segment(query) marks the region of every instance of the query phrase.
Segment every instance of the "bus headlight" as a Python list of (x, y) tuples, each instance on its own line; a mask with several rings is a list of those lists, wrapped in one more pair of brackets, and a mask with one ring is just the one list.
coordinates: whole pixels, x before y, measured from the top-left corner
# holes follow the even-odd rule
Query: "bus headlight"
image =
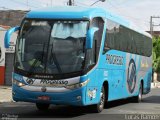
[(65, 86), (65, 88), (70, 89), (75, 89), (83, 87), (87, 85), (89, 81), (89, 79), (85, 81), (84, 82), (71, 85)]
[(25, 84), (19, 81), (13, 79), (13, 84), (17, 85), (19, 87), (25, 86)]

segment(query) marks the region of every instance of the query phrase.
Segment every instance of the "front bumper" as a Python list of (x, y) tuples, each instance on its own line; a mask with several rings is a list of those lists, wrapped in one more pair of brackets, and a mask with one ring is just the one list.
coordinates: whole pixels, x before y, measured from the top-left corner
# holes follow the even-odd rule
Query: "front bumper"
[[(16, 101), (22, 101), (27, 102), (40, 103), (57, 104), (66, 105), (83, 106), (87, 105), (86, 104), (85, 102), (86, 94), (86, 86), (78, 89), (71, 90), (64, 92), (53, 93), (51, 92), (39, 92), (26, 90), (13, 84), (13, 92), (12, 90), (13, 100)], [(42, 101), (44, 100), (38, 100), (38, 96), (39, 97), (42, 96), (46, 96), (50, 97), (50, 100)]]

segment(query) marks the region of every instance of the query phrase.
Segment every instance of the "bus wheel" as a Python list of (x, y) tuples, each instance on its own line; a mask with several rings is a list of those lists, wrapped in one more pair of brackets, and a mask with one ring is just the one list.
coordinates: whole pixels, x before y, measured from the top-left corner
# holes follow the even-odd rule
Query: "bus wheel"
[(45, 111), (48, 110), (48, 109), (50, 105), (51, 104), (40, 103), (36, 103), (36, 105), (37, 109), (41, 111)]
[(99, 113), (104, 109), (105, 101), (105, 90), (103, 85), (100, 95), (100, 102), (98, 104), (91, 106), (93, 107), (93, 111), (97, 113)]
[(134, 102), (138, 103), (142, 101), (142, 88), (143, 90), (142, 86), (142, 82), (140, 85), (139, 92), (137, 96), (133, 98)]

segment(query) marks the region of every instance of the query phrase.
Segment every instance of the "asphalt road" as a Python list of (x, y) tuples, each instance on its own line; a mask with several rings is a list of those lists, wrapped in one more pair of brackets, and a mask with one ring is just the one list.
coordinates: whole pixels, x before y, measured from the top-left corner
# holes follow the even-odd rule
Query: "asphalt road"
[(44, 112), (38, 111), (35, 106), (34, 104), (30, 103), (21, 102), (15, 103), (16, 102), (8, 103), (0, 103), (0, 118), (4, 119), (6, 118), (10, 118), (14, 119), (19, 118), (33, 118), (42, 119), (46, 118), (59, 119), (71, 119), (82, 120), (80, 119), (86, 120), (84, 119), (91, 120), (102, 120), (100, 119), (108, 120), (106, 119), (113, 120), (129, 120), (133, 119), (138, 120), (136, 119), (148, 120), (152, 119), (156, 120), (160, 120), (160, 89), (152, 89), (152, 91), (147, 95), (143, 96), (143, 100), (142, 103), (132, 103), (131, 104), (130, 99), (114, 101), (108, 103), (103, 111), (104, 112), (98, 113), (100, 114), (91, 112), (88, 107), (81, 107), (61, 106), (56, 106), (52, 105), (48, 111)]

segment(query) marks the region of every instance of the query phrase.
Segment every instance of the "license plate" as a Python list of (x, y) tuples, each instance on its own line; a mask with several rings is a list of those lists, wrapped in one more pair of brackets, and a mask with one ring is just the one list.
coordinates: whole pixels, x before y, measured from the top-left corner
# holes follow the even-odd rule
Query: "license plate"
[(38, 100), (42, 100), (46, 101), (50, 100), (50, 97), (48, 96), (40, 96), (39, 95)]

